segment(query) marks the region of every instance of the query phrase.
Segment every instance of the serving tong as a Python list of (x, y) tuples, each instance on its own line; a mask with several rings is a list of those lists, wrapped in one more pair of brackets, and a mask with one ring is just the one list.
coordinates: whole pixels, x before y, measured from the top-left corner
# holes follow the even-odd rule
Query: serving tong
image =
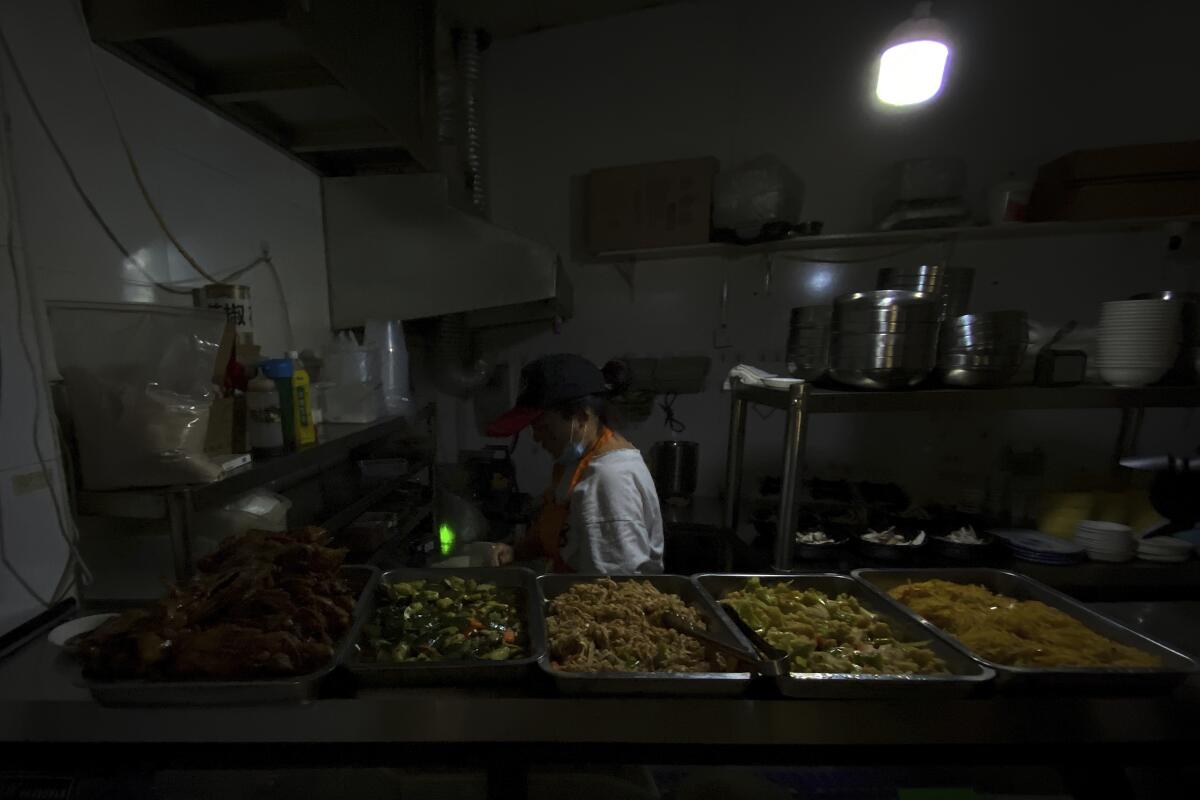
[(756, 649), (756, 652), (747, 650), (714, 637), (706, 631), (700, 630), (673, 613), (667, 612), (662, 615), (661, 621), (664, 626), (682, 633), (703, 643), (711, 649), (728, 655), (752, 672), (770, 677), (777, 677), (788, 673), (789, 654), (769, 644), (756, 632), (742, 620), (732, 608), (726, 604), (720, 605)]

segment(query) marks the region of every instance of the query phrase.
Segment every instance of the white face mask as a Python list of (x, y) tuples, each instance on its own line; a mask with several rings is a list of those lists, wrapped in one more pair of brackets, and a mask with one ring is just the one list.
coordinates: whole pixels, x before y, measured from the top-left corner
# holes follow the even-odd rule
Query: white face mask
[(582, 440), (576, 441), (575, 437), (576, 431), (575, 422), (572, 420), (570, 438), (563, 450), (556, 460), (556, 463), (566, 466), (573, 464), (581, 460), (584, 454), (585, 450)]

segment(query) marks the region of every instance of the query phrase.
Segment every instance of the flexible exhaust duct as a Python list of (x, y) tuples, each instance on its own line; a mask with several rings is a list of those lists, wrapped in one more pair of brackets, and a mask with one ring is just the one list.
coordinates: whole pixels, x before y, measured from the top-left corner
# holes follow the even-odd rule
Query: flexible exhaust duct
[(494, 364), (481, 354), (474, 353), (471, 345), (470, 334), (464, 313), (442, 316), (435, 324), (433, 332), (432, 351), (435, 381), (439, 389), (450, 394), (463, 397), (473, 394), (487, 383), (493, 371)]
[(460, 41), (460, 59), (463, 78), (462, 89), (464, 136), (466, 166), (472, 204), (477, 213), (486, 218), (487, 214), (487, 202), (483, 174), (483, 154), (481, 96), (481, 70), (480, 31), (472, 29), (465, 31)]

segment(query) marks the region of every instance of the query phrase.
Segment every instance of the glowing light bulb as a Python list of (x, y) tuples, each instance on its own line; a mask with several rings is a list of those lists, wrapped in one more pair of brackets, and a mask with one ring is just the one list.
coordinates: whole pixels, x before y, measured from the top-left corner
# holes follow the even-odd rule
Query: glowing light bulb
[(945, 43), (931, 40), (919, 40), (893, 45), (881, 55), (876, 93), (879, 100), (890, 105), (902, 106), (924, 102), (934, 97), (942, 87), (949, 49)]
[(879, 101), (890, 106), (905, 106), (923, 103), (935, 97), (942, 88), (950, 52), (949, 36), (944, 26), (931, 15), (931, 2), (919, 2), (916, 6), (912, 17), (897, 27), (888, 39), (879, 61), (876, 94)]

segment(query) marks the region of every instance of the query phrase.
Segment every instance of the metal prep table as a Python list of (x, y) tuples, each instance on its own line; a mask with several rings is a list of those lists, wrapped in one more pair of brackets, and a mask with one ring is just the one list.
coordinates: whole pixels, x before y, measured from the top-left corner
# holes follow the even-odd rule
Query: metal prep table
[(802, 479), (806, 431), (811, 413), (888, 413), (1086, 409), (1113, 409), (1121, 411), (1120, 426), (1115, 447), (1114, 463), (1123, 455), (1139, 426), (1138, 421), (1146, 408), (1200, 407), (1200, 386), (1127, 388), (1099, 385), (1053, 388), (1027, 386), (990, 389), (919, 389), (899, 391), (849, 391), (817, 389), (807, 382), (794, 383), (787, 390), (749, 386), (734, 378), (731, 383), (731, 408), (725, 480), (725, 528), (736, 532), (741, 491), (747, 409), (752, 404), (783, 410), (786, 414), (781, 473), (781, 491), (772, 568), (783, 571), (793, 569), (793, 537), (781, 533), (793, 531), (797, 508), (797, 494)]
[[(75, 508), (81, 515), (168, 521), (176, 580), (185, 580), (193, 571), (194, 516), (196, 512), (217, 507), (253, 489), (265, 488), (281, 492), (306, 480), (340, 467), (379, 443), (397, 441), (420, 444), (421, 451), (429, 454), (412, 463), (408, 479), (428, 469), (429, 485), (434, 484), (433, 455), (435, 451), (436, 405), (430, 404), (418, 412), (414, 419), (391, 417), (367, 424), (325, 424), (318, 443), (282, 455), (255, 460), (245, 466), (230, 471), (213, 483), (107, 491), (76, 491)], [(398, 482), (389, 482), (363, 492), (318, 524), (334, 532), (347, 525), (394, 490)], [(413, 516), (428, 518), (429, 508), (413, 509)]]

